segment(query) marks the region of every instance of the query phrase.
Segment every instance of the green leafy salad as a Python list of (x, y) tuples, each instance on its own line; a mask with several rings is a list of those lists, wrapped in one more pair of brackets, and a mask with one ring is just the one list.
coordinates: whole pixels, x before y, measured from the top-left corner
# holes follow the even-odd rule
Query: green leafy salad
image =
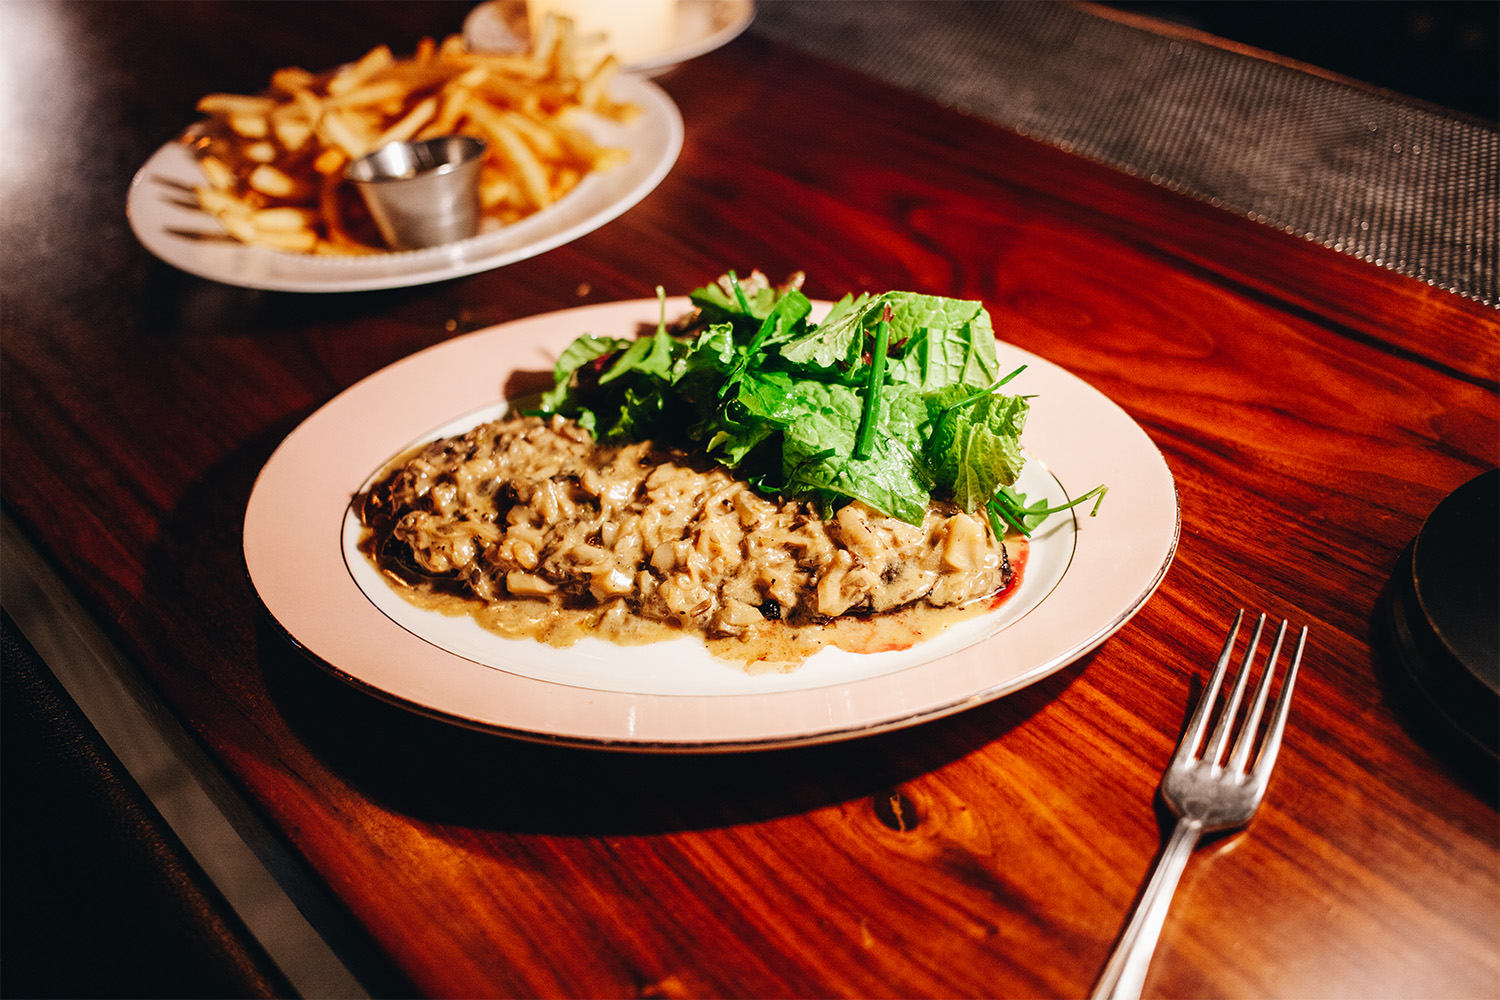
[(1030, 504), (1014, 487), (1025, 461), (1020, 442), (1030, 398), (1000, 391), (1023, 370), (999, 372), (990, 317), (980, 303), (906, 292), (844, 296), (819, 323), (811, 323), (812, 302), (796, 288), (772, 288), (763, 279), (741, 282), (732, 274), (691, 294), (700, 318), (686, 335), (672, 333), (663, 320), (651, 335), (632, 340), (583, 335), (564, 350), (555, 368), (556, 387), (542, 397), (540, 412), (573, 418), (604, 445), (651, 439), (660, 445), (700, 450), (766, 495), (809, 500), (826, 516), (852, 500), (912, 524), (921, 524), (930, 501), (949, 501), (971, 515), (985, 508), (998, 538), (1006, 525), (1027, 535), (1050, 514), (1104, 495), (1103, 485), (1065, 505)]

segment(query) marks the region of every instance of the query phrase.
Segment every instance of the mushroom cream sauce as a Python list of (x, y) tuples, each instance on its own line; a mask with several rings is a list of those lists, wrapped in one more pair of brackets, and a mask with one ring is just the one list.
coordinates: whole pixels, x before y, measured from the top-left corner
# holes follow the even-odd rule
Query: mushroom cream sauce
[(696, 633), (714, 655), (752, 671), (793, 669), (826, 645), (863, 653), (907, 648), (952, 624), (995, 608), (1017, 585), (1027, 552), (1024, 538), (996, 539), (986, 519), (941, 503), (931, 504), (920, 526), (885, 516), (854, 502), (826, 521), (806, 502), (769, 500), (705, 458), (659, 449), (649, 442), (601, 448), (582, 427), (561, 417), (518, 416), (497, 420), (399, 456), (354, 504), (365, 527), (360, 548), (404, 598), (420, 607), (473, 618), (492, 633), (565, 647), (587, 635), (630, 646)]

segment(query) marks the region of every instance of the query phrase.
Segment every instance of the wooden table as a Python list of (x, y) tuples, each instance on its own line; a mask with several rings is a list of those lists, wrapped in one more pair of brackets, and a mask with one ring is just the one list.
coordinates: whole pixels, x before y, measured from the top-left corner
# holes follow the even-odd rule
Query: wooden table
[[(132, 238), (122, 209), (130, 175), (211, 90), (253, 90), (279, 65), (319, 67), (457, 29), (464, 6), (149, 4), (12, 4), (2, 57), (12, 79), (0, 241), (5, 511), (246, 804), (395, 971), (372, 990), (453, 996), (1079, 996), (1092, 987), (1162, 840), (1153, 790), (1228, 617), (1241, 605), (1311, 626), (1311, 642), (1271, 794), (1248, 833), (1211, 844), (1191, 861), (1146, 989), (1157, 996), (1492, 996), (1500, 983), (1500, 854), (1493, 773), (1444, 755), (1391, 683), (1380, 636), (1382, 594), (1408, 541), (1444, 495), (1500, 461), (1497, 312), (748, 36), (659, 78), (687, 124), (681, 158), (661, 186), (617, 221), (544, 255), (470, 278), (403, 290), (333, 295), (267, 294), (196, 280), (154, 259)], [(731, 267), (780, 275), (805, 268), (810, 295), (902, 288), (984, 300), (1002, 337), (1070, 369), (1121, 404), (1163, 450), (1181, 494), (1181, 543), (1166, 581), (1137, 617), (1095, 652), (1030, 688), (954, 717), (867, 739), (778, 752), (698, 757), (624, 755), (530, 744), (453, 727), (392, 708), (309, 667), (263, 618), (244, 572), (239, 532), (253, 477), (281, 439), (318, 407), (364, 375), (464, 331), (577, 304), (685, 292)]]

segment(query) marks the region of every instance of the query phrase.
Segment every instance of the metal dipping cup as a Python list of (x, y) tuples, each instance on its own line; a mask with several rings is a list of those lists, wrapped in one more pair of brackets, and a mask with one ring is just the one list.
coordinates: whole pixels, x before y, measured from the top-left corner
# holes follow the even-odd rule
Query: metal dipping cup
[(358, 187), (387, 245), (396, 250), (412, 250), (441, 245), (476, 235), (480, 222), (479, 169), (486, 147), (484, 141), (468, 136), (453, 135), (419, 142), (391, 142), (349, 164), (344, 175)]

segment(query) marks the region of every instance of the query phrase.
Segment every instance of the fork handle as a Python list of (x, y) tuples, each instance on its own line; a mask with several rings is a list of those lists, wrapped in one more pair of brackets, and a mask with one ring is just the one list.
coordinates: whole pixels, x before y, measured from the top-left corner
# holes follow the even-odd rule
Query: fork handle
[(1093, 1000), (1132, 1000), (1139, 997), (1174, 893), (1186, 865), (1203, 832), (1201, 821), (1178, 819), (1134, 913), (1091, 996)]

